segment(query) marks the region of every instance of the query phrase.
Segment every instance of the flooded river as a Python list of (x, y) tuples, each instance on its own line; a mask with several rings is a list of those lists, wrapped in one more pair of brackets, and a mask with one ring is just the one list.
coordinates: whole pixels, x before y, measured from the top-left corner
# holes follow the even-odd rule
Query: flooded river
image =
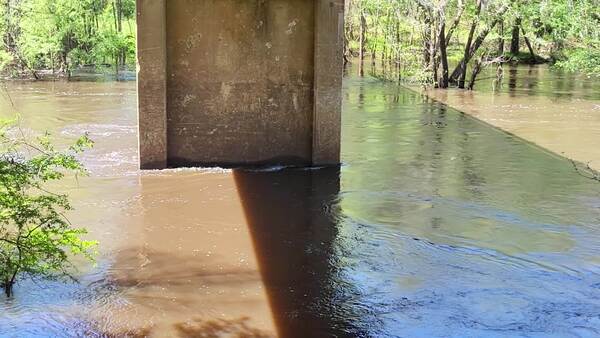
[(488, 69), (477, 83), (475, 92), (455, 89), (447, 90), (427, 90), (427, 95), (493, 125), (555, 153), (589, 166), (595, 170), (600, 171), (600, 147), (596, 146), (600, 139), (600, 83), (599, 79), (558, 71), (553, 71), (543, 64), (536, 66), (505, 66), (503, 79), (500, 83), (493, 81), (495, 69)]
[[(592, 337), (600, 335), (600, 184), (578, 175), (567, 160), (409, 90), (366, 78), (349, 77), (344, 82), (343, 166), (339, 169), (199, 170), (137, 171), (135, 83), (11, 83), (8, 90), (26, 128), (50, 131), (63, 142), (89, 131), (97, 146), (82, 157), (91, 176), (63, 181), (59, 188), (71, 194), (76, 210), (69, 215), (72, 222), (90, 229), (90, 237), (101, 241), (95, 267), (81, 266), (79, 284), (23, 280), (17, 285), (14, 299), (0, 298), (0, 337), (219, 337), (223, 336), (244, 337)], [(11, 110), (6, 98), (2, 99), (3, 116)]]

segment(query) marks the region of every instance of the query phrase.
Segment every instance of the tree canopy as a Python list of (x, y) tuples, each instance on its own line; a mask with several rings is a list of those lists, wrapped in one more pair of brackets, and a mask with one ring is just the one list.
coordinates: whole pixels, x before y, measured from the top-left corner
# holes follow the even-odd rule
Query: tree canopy
[(0, 50), (0, 66), (15, 71), (19, 70), (37, 77), (36, 70), (47, 69), (68, 74), (69, 70), (74, 67), (86, 65), (111, 65), (118, 69), (134, 62), (135, 54), (135, 0), (1, 0), (0, 14), (3, 19), (0, 23), (3, 44)]
[(549, 62), (564, 69), (583, 72), (592, 75), (600, 75), (600, 16), (597, 0), (538, 0), (534, 1), (516, 0), (346, 0), (346, 58), (357, 57), (362, 63), (369, 58), (374, 65), (376, 60), (381, 61), (382, 68), (399, 80), (426, 83), (441, 87), (453, 83), (464, 88), (469, 67), (471, 74), (476, 73), (483, 63), (526, 62), (530, 63)]

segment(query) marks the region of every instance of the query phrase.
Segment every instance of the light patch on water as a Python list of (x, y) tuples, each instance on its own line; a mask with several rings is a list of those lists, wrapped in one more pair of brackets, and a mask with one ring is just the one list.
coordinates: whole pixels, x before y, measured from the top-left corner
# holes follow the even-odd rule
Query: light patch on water
[(147, 176), (156, 176), (156, 175), (160, 176), (165, 174), (188, 173), (213, 174), (227, 174), (232, 173), (232, 169), (223, 168), (217, 167), (189, 167), (185, 168), (172, 168), (156, 170), (146, 170), (140, 171), (142, 175)]

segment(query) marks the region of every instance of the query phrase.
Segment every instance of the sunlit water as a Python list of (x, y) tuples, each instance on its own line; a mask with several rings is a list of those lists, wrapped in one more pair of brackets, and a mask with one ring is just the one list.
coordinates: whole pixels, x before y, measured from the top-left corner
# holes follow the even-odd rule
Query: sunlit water
[(504, 66), (504, 78), (499, 82), (495, 81), (495, 69), (486, 69), (477, 82), (475, 91), (453, 89), (447, 90), (427, 90), (428, 95), (461, 111), (476, 117), (490, 124), (536, 144), (556, 154), (572, 159), (596, 170), (600, 171), (600, 147), (596, 146), (600, 139), (600, 82), (598, 77), (591, 77), (553, 70), (544, 65), (535, 66)]
[[(67, 189), (77, 210), (69, 215), (73, 223), (87, 227), (100, 244), (96, 267), (81, 265), (80, 284), (23, 280), (17, 285), (15, 299), (0, 298), (0, 337), (146, 336), (161, 337), (211, 337), (215, 335), (250, 337), (558, 337), (592, 337), (600, 335), (600, 184), (578, 175), (568, 161), (408, 90), (367, 78), (348, 77), (344, 83), (343, 162), (341, 169), (276, 169), (260, 171), (182, 170), (140, 173), (137, 167), (134, 83), (12, 83), (8, 88), (26, 130), (50, 130), (63, 142), (88, 131), (97, 147), (83, 156), (91, 177), (67, 180), (55, 189)], [(2, 104), (3, 114), (8, 116), (9, 106)]]

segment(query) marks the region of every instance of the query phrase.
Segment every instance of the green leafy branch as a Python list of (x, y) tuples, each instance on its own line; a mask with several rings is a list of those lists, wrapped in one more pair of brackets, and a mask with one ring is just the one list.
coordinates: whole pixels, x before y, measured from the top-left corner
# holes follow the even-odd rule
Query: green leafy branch
[(55, 148), (48, 133), (30, 140), (11, 122), (0, 122), (0, 285), (8, 296), (12, 295), (14, 286), (21, 275), (27, 275), (48, 278), (72, 278), (73, 265), (69, 259), (77, 254), (92, 261), (96, 242), (82, 239), (87, 232), (85, 229), (75, 228), (64, 215), (72, 209), (67, 195), (51, 192), (44, 187), (48, 182), (63, 179), (66, 173), (86, 174), (86, 170), (77, 157), (81, 153), (94, 144), (86, 134), (77, 140), (67, 149), (62, 151)]

